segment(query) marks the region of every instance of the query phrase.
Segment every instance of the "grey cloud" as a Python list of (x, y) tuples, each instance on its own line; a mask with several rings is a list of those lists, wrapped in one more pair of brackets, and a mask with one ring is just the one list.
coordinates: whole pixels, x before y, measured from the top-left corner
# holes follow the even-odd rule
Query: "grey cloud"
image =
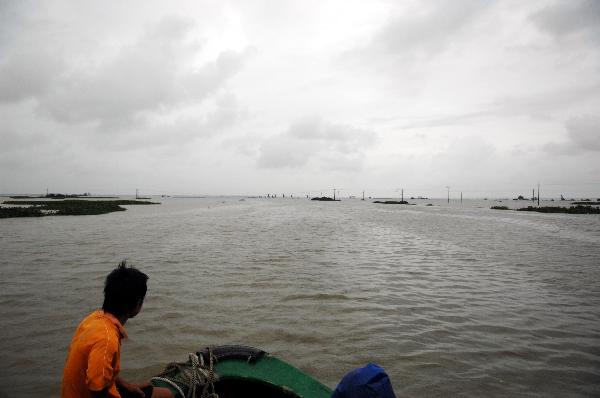
[(306, 165), (311, 157), (315, 153), (311, 153), (311, 146), (306, 143), (300, 144), (286, 136), (278, 136), (268, 140), (261, 145), (258, 166), (265, 168), (294, 168)]
[(53, 85), (65, 66), (62, 57), (60, 46), (51, 41), (55, 36), (55, 32), (61, 28), (55, 24), (45, 20), (29, 21), (25, 10), (28, 6), (20, 2), (2, 1), (0, 5), (0, 104), (16, 102), (37, 96), (44, 93)]
[(489, 115), (489, 112), (480, 111), (482, 112), (472, 112), (454, 115), (446, 115), (442, 116), (436, 115), (420, 118), (401, 125), (400, 129), (414, 129), (440, 127), (470, 124), (481, 118)]
[(457, 138), (452, 140), (447, 148), (433, 157), (442, 165), (448, 166), (459, 164), (463, 168), (477, 173), (477, 168), (473, 169), (474, 164), (480, 166), (487, 163), (492, 162), (492, 157), (496, 154), (496, 150), (494, 146), (479, 136), (468, 136)]
[(202, 114), (196, 114), (171, 118), (165, 120), (153, 118), (138, 118), (128, 127), (126, 132), (118, 135), (115, 139), (109, 139), (105, 136), (95, 134), (89, 135), (88, 144), (93, 148), (103, 148), (118, 151), (133, 151), (169, 147), (176, 151), (192, 144), (199, 139), (206, 139), (226, 132), (233, 126), (247, 116), (247, 109), (231, 94), (226, 94), (215, 99), (213, 109)]
[(253, 49), (249, 49), (245, 52), (241, 53), (230, 51), (221, 52), (217, 58), (212, 62), (206, 64), (200, 69), (189, 74), (181, 79), (181, 86), (186, 89), (189, 98), (196, 99), (200, 99), (213, 92), (223, 85), (225, 81), (242, 69), (245, 58), (252, 53)]
[(59, 121), (66, 123), (97, 122), (104, 127), (129, 125), (141, 112), (156, 111), (161, 112), (182, 104), (201, 101), (218, 90), (231, 77), (241, 69), (247, 53), (223, 52), (214, 59), (198, 67), (191, 62), (199, 52), (198, 43), (187, 38), (194, 24), (188, 19), (176, 17), (166, 17), (149, 28), (135, 43), (123, 46), (115, 57), (101, 64), (94, 64), (87, 60), (89, 65), (65, 68), (62, 74), (57, 73), (59, 62), (49, 63), (47, 56), (41, 66), (32, 55), (13, 54), (3, 65), (4, 76), (0, 81), (0, 86), (5, 94), (1, 97), (4, 101), (17, 100), (28, 96), (36, 96), (41, 111)]
[(585, 152), (595, 152), (600, 151), (600, 116), (595, 116), (585, 115), (569, 119), (565, 123), (565, 127), (567, 131), (567, 139), (562, 142), (550, 142), (543, 146), (544, 150), (552, 154), (561, 155), (576, 155)]
[(570, 140), (577, 146), (583, 149), (593, 151), (600, 151), (600, 117), (587, 115), (569, 119), (565, 124)]
[(317, 118), (307, 118), (291, 125), (288, 130), (266, 140), (260, 145), (258, 163), (259, 167), (270, 168), (296, 168), (305, 166), (312, 162), (316, 162), (320, 165), (339, 170), (360, 168), (364, 155), (362, 150), (374, 144), (375, 137), (373, 133), (350, 126), (329, 123)]
[(388, 23), (377, 32), (368, 44), (343, 54), (343, 60), (357, 59), (370, 64), (384, 59), (414, 62), (415, 57), (428, 56), (445, 50), (453, 41), (457, 39), (457, 35), (470, 24), (479, 13), (490, 5), (486, 2), (471, 0), (462, 0), (458, 1), (438, 1), (418, 2), (417, 5), (422, 8), (403, 15), (391, 18)]
[[(550, 119), (557, 111), (597, 98), (600, 91), (600, 84), (588, 84), (580, 86), (554, 90), (520, 96), (502, 97), (490, 102), (481, 104), (478, 111), (445, 115), (431, 115), (413, 119), (398, 125), (402, 129), (415, 129), (473, 124), (490, 117), (524, 116), (541, 119)], [(401, 118), (389, 118), (378, 122), (395, 122)]]
[(555, 155), (561, 155), (572, 156), (577, 155), (582, 153), (581, 148), (578, 148), (573, 142), (567, 141), (558, 143), (556, 142), (549, 142), (542, 146), (543, 150), (550, 154)]
[(58, 126), (51, 122), (37, 120), (31, 109), (31, 103), (25, 102), (26, 103), (8, 104), (0, 106), (0, 148), (0, 158), (13, 155), (17, 152), (22, 156), (30, 156), (26, 153), (32, 148), (46, 147), (51, 145), (56, 141), (52, 136), (52, 131)]
[(557, 37), (567, 36), (576, 33), (582, 33), (597, 41), (600, 37), (600, 2), (596, 0), (573, 0), (569, 1), (555, 2), (557, 3), (547, 6), (541, 10), (533, 14), (530, 18), (538, 28)]
[(545, 118), (549, 117), (555, 111), (570, 106), (598, 98), (600, 91), (600, 83), (596, 82), (589, 82), (583, 85), (557, 89), (538, 93), (519, 96), (505, 97), (500, 98), (488, 104), (490, 114), (501, 116), (519, 115), (534, 116)]
[(15, 102), (40, 95), (46, 92), (56, 81), (57, 76), (62, 68), (62, 63), (58, 58), (44, 52), (38, 52), (25, 50), (0, 63), (0, 102)]
[(206, 130), (212, 134), (218, 133), (227, 128), (244, 119), (248, 116), (248, 111), (246, 107), (241, 104), (233, 94), (229, 93), (224, 95), (217, 99), (216, 104), (216, 109), (215, 109), (207, 115), (204, 123)]
[(13, 129), (8, 129), (3, 126), (0, 130), (0, 134), (2, 145), (2, 150), (0, 153), (0, 157), (2, 157), (15, 152), (16, 151), (25, 153), (28, 147), (48, 145), (51, 141), (48, 135), (41, 132), (20, 131)]
[(486, 6), (485, 2), (467, 0), (449, 2), (445, 1), (433, 2), (428, 5), (429, 9), (417, 15), (403, 16), (393, 20), (379, 32), (372, 44), (379, 47), (388, 53), (399, 54), (416, 50), (426, 52), (435, 52), (441, 50), (452, 41), (452, 35), (464, 27), (480, 10)]
[(423, 179), (430, 181), (437, 181), (441, 184), (450, 184), (453, 190), (458, 189), (457, 184), (467, 181), (476, 186), (478, 185), (482, 186), (488, 180), (490, 175), (498, 174), (499, 170), (499, 165), (503, 164), (500, 153), (492, 143), (475, 134), (469, 136), (453, 138), (449, 143), (447, 147), (436, 153), (432, 154), (429, 162), (425, 161), (423, 165), (423, 169), (414, 173), (421, 175)]

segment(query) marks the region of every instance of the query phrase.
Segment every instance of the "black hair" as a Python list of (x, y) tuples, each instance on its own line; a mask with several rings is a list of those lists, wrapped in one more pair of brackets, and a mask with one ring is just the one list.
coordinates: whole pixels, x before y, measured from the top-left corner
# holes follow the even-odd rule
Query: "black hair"
[(137, 306), (140, 302), (144, 300), (147, 290), (147, 284), (148, 276), (134, 267), (128, 267), (125, 259), (106, 277), (104, 292), (104, 300), (102, 308), (105, 311), (117, 316), (123, 315)]

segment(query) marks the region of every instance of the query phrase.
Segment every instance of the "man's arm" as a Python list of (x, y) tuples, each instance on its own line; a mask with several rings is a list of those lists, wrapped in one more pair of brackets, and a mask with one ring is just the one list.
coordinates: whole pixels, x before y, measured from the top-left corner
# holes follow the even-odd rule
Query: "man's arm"
[[(144, 397), (144, 392), (143, 392), (142, 388), (152, 385), (149, 381), (142, 384), (128, 383), (122, 377), (117, 377), (115, 381), (116, 385), (122, 389), (126, 389), (131, 392), (136, 393), (140, 395), (140, 397)], [(174, 398), (173, 394), (168, 388), (158, 387), (154, 387), (152, 390), (152, 397), (145, 397), (146, 398)], [(92, 397), (96, 398), (95, 396)], [(104, 398), (104, 396), (101, 397)]]
[(117, 376), (115, 380), (116, 385), (120, 388), (128, 391), (138, 395), (141, 397), (144, 397), (144, 393), (141, 388), (142, 387), (138, 384), (130, 383), (125, 380), (121, 377)]
[(105, 388), (105, 389), (98, 391), (89, 391), (92, 398), (106, 398), (108, 395), (108, 388)]

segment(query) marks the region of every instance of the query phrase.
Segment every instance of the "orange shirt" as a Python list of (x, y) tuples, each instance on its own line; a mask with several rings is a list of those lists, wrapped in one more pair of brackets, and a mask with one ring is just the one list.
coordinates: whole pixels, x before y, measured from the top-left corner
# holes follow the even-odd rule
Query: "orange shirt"
[(81, 322), (76, 331), (71, 342), (63, 374), (61, 393), (61, 398), (85, 398), (90, 397), (90, 391), (99, 391), (108, 387), (108, 397), (120, 398), (115, 382), (120, 369), (120, 347), (122, 338), (127, 338), (127, 334), (120, 321), (112, 315), (101, 310), (97, 310), (90, 314)]

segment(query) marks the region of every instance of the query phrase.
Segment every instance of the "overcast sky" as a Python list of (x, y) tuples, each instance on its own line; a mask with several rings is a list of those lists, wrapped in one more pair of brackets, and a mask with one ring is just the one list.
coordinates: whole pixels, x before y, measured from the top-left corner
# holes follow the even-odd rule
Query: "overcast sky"
[(400, 187), (409, 195), (443, 196), (447, 187), (474, 197), (528, 194), (539, 181), (545, 194), (588, 195), (600, 198), (600, 1), (464, 1), (351, 1), (303, 0), (293, 1), (48, 1), (0, 0), (0, 192), (54, 192), (135, 193), (136, 188), (147, 194), (218, 194), (315, 193), (337, 186), (344, 194), (392, 195)]

